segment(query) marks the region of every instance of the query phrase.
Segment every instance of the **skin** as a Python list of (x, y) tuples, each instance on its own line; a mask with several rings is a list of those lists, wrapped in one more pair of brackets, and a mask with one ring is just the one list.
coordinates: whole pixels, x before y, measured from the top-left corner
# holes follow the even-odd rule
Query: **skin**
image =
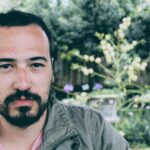
[[(18, 90), (23, 91), (27, 90), (36, 93), (41, 96), (43, 102), (47, 102), (51, 83), (52, 75), (52, 70), (49, 51), (49, 44), (48, 39), (45, 33), (39, 26), (33, 24), (28, 26), (4, 27), (0, 27), (0, 110), (6, 97), (14, 93)], [(42, 116), (41, 116), (40, 120), (26, 128), (20, 128), (12, 125), (8, 122), (5, 119), (1, 114), (0, 117), (0, 140), (6, 149), (10, 150), (17, 149), (23, 149), (24, 146), (26, 150), (31, 148), (31, 146), (41, 131), (44, 125), (46, 117), (46, 110)], [(11, 116), (18, 116), (21, 114), (17, 108), (21, 106), (28, 106), (32, 109), (27, 113), (30, 115), (35, 115), (37, 112), (37, 103), (33, 102), (29, 102), (26, 98), (22, 96), (19, 102), (12, 103), (9, 108), (9, 112)]]

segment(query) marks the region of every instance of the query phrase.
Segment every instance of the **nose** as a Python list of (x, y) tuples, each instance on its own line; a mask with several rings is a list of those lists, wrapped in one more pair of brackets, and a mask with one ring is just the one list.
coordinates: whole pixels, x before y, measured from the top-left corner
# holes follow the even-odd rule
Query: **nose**
[(24, 91), (25, 90), (29, 90), (31, 88), (31, 84), (29, 78), (29, 74), (28, 70), (24, 68), (21, 68), (16, 71), (15, 79), (13, 84), (13, 88), (16, 90)]

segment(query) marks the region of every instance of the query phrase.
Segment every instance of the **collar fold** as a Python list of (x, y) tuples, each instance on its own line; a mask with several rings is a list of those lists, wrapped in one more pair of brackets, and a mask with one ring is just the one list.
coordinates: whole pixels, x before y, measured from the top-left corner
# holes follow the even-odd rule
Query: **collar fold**
[(58, 145), (65, 140), (75, 136), (78, 135), (78, 134), (71, 121), (67, 114), (65, 107), (59, 102), (58, 102), (55, 100), (52, 105), (52, 107), (49, 107), (48, 111), (48, 115), (45, 127), (44, 126), (43, 141), (41, 147), (45, 148), (46, 150), (46, 147), (49, 148), (53, 149), (54, 148)]

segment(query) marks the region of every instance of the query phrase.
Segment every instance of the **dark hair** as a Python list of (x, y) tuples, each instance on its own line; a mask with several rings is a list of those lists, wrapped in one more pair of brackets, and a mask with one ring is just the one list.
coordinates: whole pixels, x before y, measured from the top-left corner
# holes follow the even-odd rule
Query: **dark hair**
[(5, 13), (0, 13), (0, 27), (7, 27), (20, 26), (24, 26), (34, 24), (36, 24), (42, 28), (46, 34), (48, 38), (50, 47), (50, 54), (52, 58), (52, 34), (50, 30), (49, 30), (47, 26), (41, 18), (33, 14), (29, 13), (16, 10), (10, 10), (9, 12)]

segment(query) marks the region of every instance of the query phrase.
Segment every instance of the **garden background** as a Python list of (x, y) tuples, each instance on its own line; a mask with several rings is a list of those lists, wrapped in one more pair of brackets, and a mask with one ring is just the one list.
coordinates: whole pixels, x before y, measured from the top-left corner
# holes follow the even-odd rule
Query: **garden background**
[(141, 149), (150, 150), (150, 66), (150, 2), (147, 0), (4, 0), (0, 2), (0, 11), (5, 12), (12, 8), (30, 12), (42, 17), (52, 31), (54, 43), (53, 44), (53, 60), (55, 79), (53, 87), (53, 94), (59, 99), (64, 101), (64, 103), (71, 103), (85, 106), (87, 105), (102, 112), (105, 118), (112, 123), (129, 142), (132, 148), (136, 150)]

